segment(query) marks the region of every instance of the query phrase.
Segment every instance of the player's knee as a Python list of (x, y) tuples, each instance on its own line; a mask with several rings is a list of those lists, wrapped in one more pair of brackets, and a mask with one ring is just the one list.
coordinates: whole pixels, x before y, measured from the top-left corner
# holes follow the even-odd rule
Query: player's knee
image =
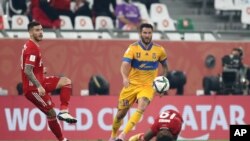
[(61, 77), (62, 85), (68, 85), (72, 84), (72, 82), (69, 78), (65, 77)]
[(50, 109), (47, 113), (47, 118), (52, 118), (56, 117), (56, 113), (54, 109)]

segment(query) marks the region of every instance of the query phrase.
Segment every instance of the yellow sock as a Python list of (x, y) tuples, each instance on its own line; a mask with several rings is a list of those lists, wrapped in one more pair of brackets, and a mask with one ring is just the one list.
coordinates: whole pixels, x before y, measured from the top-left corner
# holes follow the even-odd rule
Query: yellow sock
[(143, 114), (143, 111), (139, 110), (136, 110), (136, 111), (130, 118), (127, 124), (126, 125), (126, 126), (123, 132), (124, 133), (126, 134), (133, 129), (133, 128), (138, 122), (141, 118)]
[(117, 133), (122, 123), (122, 119), (121, 121), (117, 121), (119, 120), (115, 117), (112, 125), (112, 130), (111, 137), (114, 138), (117, 136)]

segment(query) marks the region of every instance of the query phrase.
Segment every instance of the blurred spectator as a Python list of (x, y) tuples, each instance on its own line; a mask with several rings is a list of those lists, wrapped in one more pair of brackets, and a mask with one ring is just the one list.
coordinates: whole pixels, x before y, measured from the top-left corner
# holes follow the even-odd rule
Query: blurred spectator
[(50, 4), (52, 8), (53, 7), (56, 11), (58, 15), (64, 15), (70, 17), (72, 24), (73, 26), (74, 24), (74, 17), (75, 19), (74, 13), (70, 10), (70, 6), (71, 0), (50, 0)]
[(33, 19), (39, 22), (45, 28), (59, 28), (60, 26), (60, 21), (59, 16), (55, 9), (54, 8), (50, 6), (49, 2), (46, 0), (31, 0), (31, 11), (32, 19)]
[(74, 9), (75, 16), (81, 15), (86, 16), (92, 17), (91, 11), (89, 7), (89, 2), (88, 2), (85, 0), (75, 0), (75, 4), (76, 2)]
[(9, 16), (12, 17), (14, 15), (24, 15), (28, 14), (27, 1), (25, 0), (9, 0)]
[(128, 30), (136, 30), (139, 25), (140, 25), (142, 21), (140, 13), (138, 7), (133, 4), (130, 0), (123, 0), (123, 2), (122, 2), (116, 6), (115, 13), (118, 19), (118, 27), (119, 29)]
[(16, 85), (16, 89), (18, 93), (18, 95), (23, 95), (23, 86), (22, 82), (20, 82)]
[(114, 13), (110, 11), (110, 5), (112, 5), (112, 7), (115, 11), (116, 7), (116, 0), (94, 0), (92, 11), (93, 11), (93, 15), (94, 17), (101, 16), (107, 16), (111, 17), (114, 21), (116, 18)]
[(150, 9), (150, 7), (152, 3), (160, 3), (160, 1), (158, 0), (132, 0), (135, 2), (139, 2), (145, 4), (146, 7), (149, 11)]

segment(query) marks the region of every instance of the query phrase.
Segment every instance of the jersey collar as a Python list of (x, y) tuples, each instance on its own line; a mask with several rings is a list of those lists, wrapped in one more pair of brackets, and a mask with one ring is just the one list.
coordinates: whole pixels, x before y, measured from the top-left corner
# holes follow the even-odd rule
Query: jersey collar
[(139, 40), (138, 43), (144, 50), (150, 50), (152, 48), (153, 44), (151, 41), (148, 45), (148, 48), (145, 47), (141, 40)]

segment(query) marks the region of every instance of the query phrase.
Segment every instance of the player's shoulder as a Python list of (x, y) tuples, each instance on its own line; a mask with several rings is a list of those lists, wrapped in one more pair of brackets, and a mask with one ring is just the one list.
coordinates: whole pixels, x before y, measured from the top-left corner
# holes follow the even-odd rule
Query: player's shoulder
[(24, 44), (24, 48), (25, 47), (27, 51), (34, 51), (32, 52), (36, 51), (39, 51), (39, 49), (35, 43), (33, 41), (29, 40)]
[(157, 43), (153, 42), (153, 47), (161, 50), (165, 48), (161, 45)]
[(137, 42), (133, 42), (135, 43), (130, 44), (128, 48), (133, 49), (134, 49), (139, 47), (139, 43)]

